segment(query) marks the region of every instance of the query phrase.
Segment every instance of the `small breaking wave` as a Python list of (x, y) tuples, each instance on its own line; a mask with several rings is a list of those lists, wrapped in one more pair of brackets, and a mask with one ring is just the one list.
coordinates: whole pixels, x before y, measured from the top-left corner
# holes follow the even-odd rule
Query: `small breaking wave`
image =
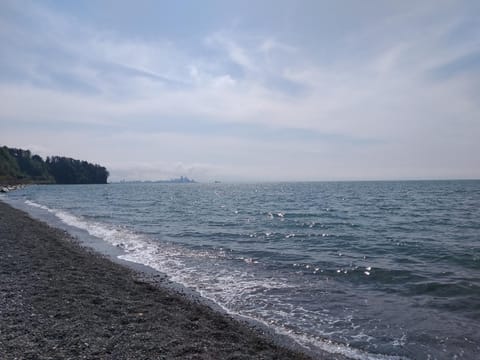
[[(315, 336), (307, 335), (288, 327), (288, 318), (292, 316), (291, 306), (282, 300), (281, 296), (276, 294), (284, 289), (294, 288), (296, 286), (281, 279), (261, 277), (253, 271), (249, 271), (249, 266), (255, 266), (256, 262), (246, 260), (239, 262), (248, 268), (232, 265), (237, 257), (231, 257), (222, 250), (193, 250), (165, 242), (158, 242), (144, 235), (136, 233), (124, 227), (107, 224), (77, 216), (63, 210), (53, 209), (26, 199), (25, 204), (48, 212), (54, 215), (65, 224), (85, 231), (90, 235), (100, 239), (124, 251), (118, 258), (124, 260), (148, 266), (167, 275), (171, 280), (195, 290), (202, 296), (216, 303), (228, 313), (245, 317), (263, 324), (271, 328), (279, 335), (287, 336), (303, 347), (312, 351), (320, 349), (329, 353), (340, 354), (353, 359), (364, 360), (370, 359), (385, 360), (399, 360), (403, 357), (374, 354)], [(302, 312), (301, 317), (316, 316), (305, 309), (296, 309), (296, 312)]]

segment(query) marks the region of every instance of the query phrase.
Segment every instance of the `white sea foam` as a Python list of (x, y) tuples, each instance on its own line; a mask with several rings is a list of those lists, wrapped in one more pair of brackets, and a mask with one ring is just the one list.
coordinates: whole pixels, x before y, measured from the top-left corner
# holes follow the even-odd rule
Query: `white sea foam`
[[(372, 354), (344, 345), (325, 340), (320, 336), (316, 337), (298, 333), (284, 325), (294, 312), (301, 318), (318, 317), (318, 314), (285, 302), (279, 297), (271, 295), (266, 297), (265, 292), (274, 289), (290, 288), (294, 287), (281, 279), (263, 279), (255, 277), (252, 273), (238, 270), (231, 270), (219, 268), (209, 269), (202, 268), (201, 272), (189, 262), (179, 259), (197, 255), (173, 247), (163, 246), (155, 252), (146, 249), (122, 255), (122, 259), (147, 265), (168, 275), (174, 281), (185, 285), (195, 290), (202, 296), (216, 303), (229, 313), (240, 315), (261, 323), (274, 329), (278, 334), (288, 336), (301, 345), (309, 349), (319, 349), (331, 353), (340, 354), (353, 359), (365, 360), (369, 359), (380, 360), (399, 360), (403, 357)], [(337, 321), (328, 317), (326, 312), (324, 321), (325, 323)], [(320, 335), (327, 336), (327, 332), (320, 333)], [(252, 304), (246, 308), (245, 304)]]
[(30, 206), (42, 209), (54, 214), (59, 219), (66, 224), (86, 231), (91, 235), (101, 239), (115, 246), (117, 246), (129, 252), (133, 252), (148, 246), (147, 242), (139, 235), (126, 229), (84, 219), (62, 210), (52, 209), (44, 205), (39, 204), (26, 199), (25, 203)]
[(49, 211), (49, 212), (53, 212), (53, 210), (43, 205), (41, 205), (32, 201), (28, 200), (26, 200), (25, 203), (30, 206), (38, 208)]

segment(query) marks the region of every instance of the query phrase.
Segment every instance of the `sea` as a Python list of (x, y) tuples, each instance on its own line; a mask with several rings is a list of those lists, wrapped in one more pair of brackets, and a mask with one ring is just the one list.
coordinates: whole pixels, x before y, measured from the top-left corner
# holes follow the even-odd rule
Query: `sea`
[(221, 307), (228, 312), (262, 324), (278, 334), (287, 337), (312, 353), (322, 350), (356, 359), (478, 359), (480, 352), (480, 181), (316, 182), (294, 183), (220, 184), (114, 183), (103, 185), (35, 185), (5, 195), (2, 199), (45, 220), (53, 219), (76, 231), (77, 236), (86, 235), (121, 251), (116, 255), (123, 260), (147, 266), (166, 274), (172, 282), (180, 284)]

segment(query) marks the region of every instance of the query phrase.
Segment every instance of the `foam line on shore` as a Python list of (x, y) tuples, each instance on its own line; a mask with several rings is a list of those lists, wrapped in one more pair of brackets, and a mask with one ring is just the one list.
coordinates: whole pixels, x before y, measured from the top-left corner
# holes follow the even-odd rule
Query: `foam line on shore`
[[(274, 330), (276, 334), (289, 337), (299, 345), (307, 350), (318, 349), (333, 354), (339, 354), (353, 359), (364, 360), (368, 359), (385, 360), (394, 360), (405, 359), (400, 357), (373, 354), (341, 344), (337, 344), (324, 339), (314, 338), (296, 333), (288, 329), (270, 324), (261, 318), (244, 313), (233, 311), (208, 292), (203, 290), (200, 285), (187, 281), (180, 270), (186, 268), (186, 264), (180, 259), (186, 255), (198, 257), (199, 253), (185, 254), (186, 249), (179, 249), (174, 246), (160, 246), (156, 243), (152, 243), (147, 237), (137, 234), (127, 229), (80, 218), (65, 211), (53, 209), (26, 199), (25, 204), (51, 213), (67, 225), (87, 231), (91, 235), (122, 249), (125, 253), (117, 257), (123, 260), (148, 266), (169, 276), (171, 280), (194, 289), (203, 297), (213, 302), (230, 315), (239, 316)], [(262, 284), (262, 286), (282, 287), (284, 284), (276, 282), (271, 284)], [(213, 254), (204, 254), (211, 256)]]
[(189, 358), (194, 355), (201, 358), (227, 358), (232, 355), (244, 358), (285, 359), (307, 359), (305, 355), (275, 345), (244, 325), (189, 299), (159, 284), (153, 288), (151, 283), (137, 280), (139, 274), (88, 251), (81, 247), (64, 232), (32, 219), (25, 214), (0, 202), (0, 243), (6, 255), (0, 264), (0, 287), (5, 295), (0, 302), (0, 358), (7, 359), (43, 356), (69, 358), (83, 356), (90, 358), (155, 358), (161, 355), (170, 358)]

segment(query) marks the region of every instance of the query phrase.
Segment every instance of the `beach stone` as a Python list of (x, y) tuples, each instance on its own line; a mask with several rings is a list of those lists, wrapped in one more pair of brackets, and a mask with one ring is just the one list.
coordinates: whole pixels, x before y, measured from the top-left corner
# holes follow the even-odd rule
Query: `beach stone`
[[(19, 359), (152, 359), (310, 359), (308, 355), (280, 346), (254, 329), (223, 314), (217, 313), (205, 304), (195, 302), (169, 288), (160, 287), (162, 281), (148, 282), (145, 276), (113, 262), (82, 247), (75, 240), (64, 232), (32, 219), (26, 214), (0, 201), (0, 247), (7, 256), (3, 256), (0, 262), (0, 360)], [(339, 358), (321, 353), (316, 358)]]

